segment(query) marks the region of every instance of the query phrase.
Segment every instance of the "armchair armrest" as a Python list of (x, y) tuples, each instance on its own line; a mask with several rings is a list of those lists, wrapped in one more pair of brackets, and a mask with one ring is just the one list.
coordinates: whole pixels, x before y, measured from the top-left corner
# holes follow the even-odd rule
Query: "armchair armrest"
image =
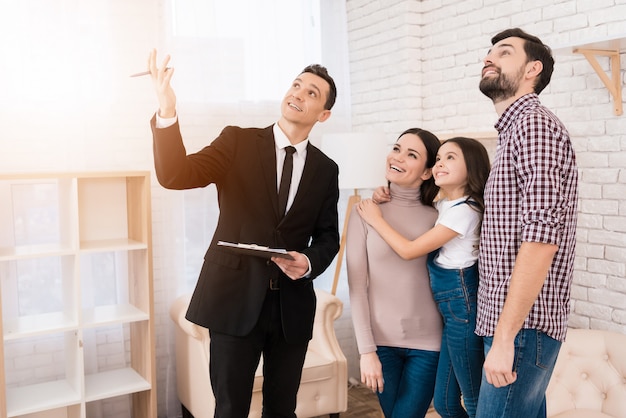
[(170, 316), (174, 323), (188, 335), (198, 340), (202, 341), (208, 338), (208, 332), (206, 328), (197, 325), (187, 320), (185, 317), (189, 303), (191, 298), (191, 294), (186, 294), (178, 297), (172, 304), (170, 308)]
[(343, 359), (345, 361), (345, 357), (338, 343), (335, 333), (334, 324), (335, 320), (341, 316), (343, 308), (343, 304), (340, 299), (333, 295), (322, 290), (316, 289), (317, 302), (313, 332), (313, 337), (309, 344), (309, 350), (312, 350), (327, 358)]

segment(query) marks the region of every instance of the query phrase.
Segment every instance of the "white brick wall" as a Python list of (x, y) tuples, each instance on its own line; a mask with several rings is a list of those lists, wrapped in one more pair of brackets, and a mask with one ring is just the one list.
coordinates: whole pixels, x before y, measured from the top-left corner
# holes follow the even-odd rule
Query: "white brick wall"
[(388, 132), (398, 131), (396, 122), (417, 117), (416, 110), (420, 108), (422, 97), (420, 85), (422, 66), (419, 54), (422, 21), (421, 23), (420, 2), (392, 0), (384, 2), (347, 1), (348, 17), (349, 55), (350, 59), (352, 102), (352, 119), (354, 127), (366, 126), (370, 129)]
[[(518, 26), (535, 35), (554, 48), (626, 34), (626, 6), (623, 1), (601, 0), (559, 1), (544, 0), (514, 1), (454, 1), (450, 0), (390, 1), (347, 0), (353, 98), (353, 130), (383, 129), (392, 137), (408, 127), (419, 126), (437, 133), (490, 132), (497, 117), (490, 101), (478, 91), (481, 60), (490, 45), (490, 38), (502, 29)], [(626, 333), (626, 255), (626, 157), (626, 115), (615, 116), (610, 95), (588, 62), (580, 56), (559, 53), (551, 83), (539, 98), (564, 121), (574, 142), (581, 174), (578, 239), (570, 325), (574, 327), (611, 329)], [(411, 48), (384, 47), (378, 50), (372, 40), (381, 39), (380, 30), (411, 36)], [(395, 13), (406, 14), (411, 6), (419, 16), (414, 16), (402, 27), (381, 24)], [(390, 92), (392, 97), (381, 103), (382, 90), (396, 85)], [(624, 67), (626, 54), (622, 53), (622, 84), (626, 78)], [(599, 61), (605, 70), (609, 70), (608, 59), (600, 57)], [(383, 79), (368, 79), (384, 72)], [(365, 60), (363, 56), (375, 56), (377, 60)], [(407, 51), (411, 58), (405, 59)]]

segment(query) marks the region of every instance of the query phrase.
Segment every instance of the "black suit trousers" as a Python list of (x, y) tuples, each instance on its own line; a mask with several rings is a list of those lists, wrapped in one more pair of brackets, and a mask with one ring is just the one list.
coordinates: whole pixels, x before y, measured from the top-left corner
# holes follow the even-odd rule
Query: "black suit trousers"
[(299, 386), (308, 343), (290, 344), (285, 341), (281, 320), (280, 303), (280, 290), (268, 290), (258, 322), (248, 335), (240, 337), (219, 333), (211, 332), (210, 353), (210, 378), (216, 402), (215, 418), (248, 418), (255, 374), (261, 354), (264, 360), (263, 369), (264, 380), (263, 389), (263, 418), (295, 418), (296, 397)]

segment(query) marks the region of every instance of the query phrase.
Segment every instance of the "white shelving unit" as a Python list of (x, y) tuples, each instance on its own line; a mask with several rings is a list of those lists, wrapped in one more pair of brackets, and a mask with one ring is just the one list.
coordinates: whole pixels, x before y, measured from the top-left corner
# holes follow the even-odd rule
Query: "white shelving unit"
[(51, 417), (86, 418), (91, 403), (122, 396), (130, 397), (133, 418), (156, 418), (155, 364), (151, 238), (150, 174), (142, 172), (0, 174), (0, 319), (0, 418), (19, 417)]

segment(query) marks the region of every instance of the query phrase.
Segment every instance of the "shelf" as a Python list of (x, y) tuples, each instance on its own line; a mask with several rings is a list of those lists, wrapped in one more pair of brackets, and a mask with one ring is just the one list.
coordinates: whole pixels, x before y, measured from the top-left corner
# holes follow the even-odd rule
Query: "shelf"
[(131, 408), (126, 415), (138, 418), (157, 418), (156, 378), (152, 275), (150, 171), (119, 171), (95, 173), (48, 173), (0, 174), (0, 318), (0, 418), (35, 416), (40, 417), (87, 418), (86, 402), (95, 408), (105, 408), (118, 396), (130, 396)]
[(122, 238), (122, 239), (93, 240), (89, 241), (81, 241), (80, 246), (81, 252), (96, 252), (119, 251), (125, 251), (147, 249), (147, 244), (135, 240)]
[(108, 325), (142, 321), (149, 319), (149, 314), (144, 312), (132, 305), (110, 305), (106, 306), (102, 306), (87, 310), (83, 314), (83, 326), (86, 328)]
[(58, 244), (41, 244), (39, 245), (24, 245), (13, 247), (8, 247), (0, 248), (0, 261), (7, 261), (32, 258), (60, 256), (70, 255), (74, 252), (71, 248)]
[(20, 387), (7, 389), (7, 417), (13, 417), (71, 405), (80, 403), (81, 399), (80, 393), (72, 387), (67, 380), (59, 380)]
[(45, 335), (60, 332), (69, 331), (77, 329), (78, 325), (76, 320), (68, 317), (63, 312), (56, 312), (54, 313), (43, 314), (37, 315), (25, 316), (13, 319), (8, 319), (3, 323), (4, 335), (4, 340), (6, 341), (35, 336)]
[(607, 50), (626, 50), (626, 32), (624, 34), (590, 40), (584, 43), (579, 42), (567, 45), (560, 46), (553, 48), (553, 53), (556, 55), (571, 54), (577, 53), (577, 49)]
[(134, 393), (151, 389), (151, 384), (141, 377), (136, 371), (131, 368), (127, 368), (110, 371), (102, 372), (85, 376), (85, 401), (89, 402), (112, 397)]
[[(622, 91), (620, 56), (621, 51), (626, 50), (626, 34), (600, 39), (582, 44), (572, 45), (553, 49), (555, 54), (581, 54), (585, 57), (599, 77), (613, 98), (614, 108), (614, 114), (617, 116), (623, 115)], [(610, 78), (603, 70), (597, 59), (598, 56), (604, 57), (608, 57), (610, 61), (611, 73)]]

